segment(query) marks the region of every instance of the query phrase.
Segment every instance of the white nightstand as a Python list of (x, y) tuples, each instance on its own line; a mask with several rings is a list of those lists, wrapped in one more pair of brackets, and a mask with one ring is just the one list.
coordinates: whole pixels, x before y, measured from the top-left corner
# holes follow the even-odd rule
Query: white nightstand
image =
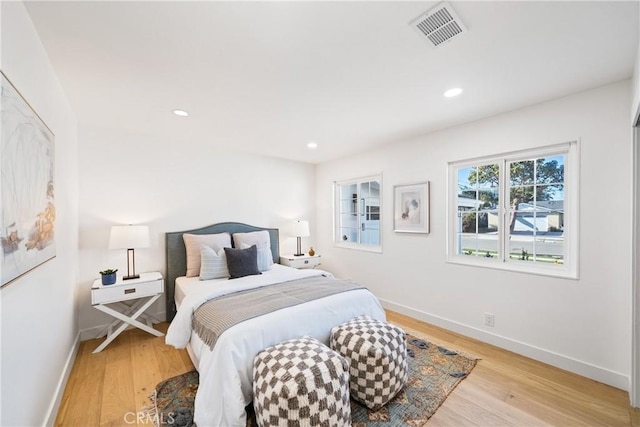
[(280, 264), (300, 269), (307, 268), (314, 268), (321, 264), (321, 256), (316, 254), (312, 256), (306, 254), (299, 256), (289, 255), (285, 255), (280, 257)]
[[(91, 289), (92, 304), (95, 308), (108, 314), (116, 319), (97, 336), (101, 337), (107, 335), (106, 340), (92, 353), (97, 353), (101, 351), (130, 325), (134, 326), (158, 337), (165, 335), (152, 327), (153, 320), (158, 324), (159, 320), (150, 315), (143, 313), (164, 293), (164, 283), (162, 275), (158, 272), (140, 273), (139, 279), (123, 280), (120, 275), (114, 285), (102, 285), (100, 278), (95, 280)], [(140, 318), (146, 320), (146, 325), (135, 319)]]

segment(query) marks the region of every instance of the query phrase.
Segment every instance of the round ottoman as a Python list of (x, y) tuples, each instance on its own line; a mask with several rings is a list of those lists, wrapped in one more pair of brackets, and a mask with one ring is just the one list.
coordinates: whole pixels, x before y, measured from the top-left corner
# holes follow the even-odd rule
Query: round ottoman
[(404, 330), (383, 321), (375, 320), (367, 316), (361, 316), (331, 329), (330, 347), (347, 359), (349, 365), (351, 397), (373, 410), (379, 409), (392, 399), (404, 386), (408, 377), (408, 370), (406, 354), (406, 342)]
[(345, 359), (319, 341), (311, 338), (300, 338), (287, 341), (268, 348), (259, 353), (254, 359), (253, 376), (254, 408), (258, 426), (282, 426), (286, 427), (305, 426), (351, 426), (348, 365)]

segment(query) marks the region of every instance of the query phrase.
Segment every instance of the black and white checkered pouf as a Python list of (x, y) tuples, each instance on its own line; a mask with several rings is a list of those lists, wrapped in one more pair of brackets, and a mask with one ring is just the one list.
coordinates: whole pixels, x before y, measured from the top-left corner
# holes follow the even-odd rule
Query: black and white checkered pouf
[(392, 399), (404, 386), (408, 377), (405, 334), (403, 330), (386, 322), (373, 319), (367, 316), (361, 316), (331, 329), (330, 347), (347, 359), (349, 363), (350, 383), (351, 396), (369, 408), (375, 410), (379, 409)]
[(351, 426), (351, 415), (349, 399), (349, 377), (347, 360), (317, 340), (310, 338), (300, 338), (283, 342), (260, 352), (254, 359), (253, 376), (254, 407), (258, 426), (284, 426), (288, 427), (301, 426)]

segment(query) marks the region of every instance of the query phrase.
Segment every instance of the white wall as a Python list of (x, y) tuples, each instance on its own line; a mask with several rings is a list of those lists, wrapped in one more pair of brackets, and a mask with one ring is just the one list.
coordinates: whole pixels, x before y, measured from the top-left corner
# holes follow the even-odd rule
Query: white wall
[(3, 409), (0, 421), (2, 426), (39, 425), (52, 422), (55, 415), (56, 398), (61, 391), (77, 345), (78, 326), (77, 309), (75, 301), (77, 266), (78, 211), (77, 170), (77, 127), (76, 120), (32, 24), (21, 2), (1, 2), (1, 67), (3, 71), (55, 134), (55, 167), (56, 233), (57, 257), (21, 277), (1, 290), (1, 405)]
[[(161, 140), (144, 135), (94, 127), (80, 128), (80, 166), (80, 327), (83, 339), (94, 337), (100, 326), (107, 324), (110, 318), (91, 307), (89, 288), (101, 269), (118, 268), (120, 272), (126, 271), (126, 250), (107, 250), (110, 225), (116, 224), (148, 224), (151, 232), (151, 248), (136, 250), (136, 271), (165, 271), (165, 232), (187, 230), (225, 221), (237, 221), (259, 226), (280, 228), (281, 253), (294, 253), (296, 244), (295, 238), (287, 235), (285, 227), (293, 219), (309, 219), (313, 230), (314, 216), (315, 166), (307, 164), (219, 149), (204, 140), (193, 140), (188, 137), (181, 141)], [(150, 309), (163, 318), (166, 304), (162, 298)], [(306, 248), (314, 242), (311, 237), (302, 240)], [(188, 119), (175, 118), (184, 121), (187, 129)]]
[[(631, 221), (631, 134), (628, 117), (632, 86), (629, 80), (381, 148), (371, 152), (319, 165), (316, 176), (318, 231), (318, 248), (326, 268), (343, 277), (350, 277), (368, 286), (388, 307), (513, 350), (627, 390), (630, 371), (631, 339), (631, 261), (629, 232)], [(446, 263), (446, 194), (447, 162), (569, 141), (578, 139), (581, 147), (580, 280), (571, 280), (464, 266)], [(383, 172), (383, 254), (335, 248), (332, 242), (332, 181), (378, 173)], [(431, 232), (428, 236), (392, 233), (393, 185), (426, 181), (431, 181)], [(495, 313), (495, 328), (484, 327), (484, 312)], [(455, 102), (465, 102), (463, 96)]]

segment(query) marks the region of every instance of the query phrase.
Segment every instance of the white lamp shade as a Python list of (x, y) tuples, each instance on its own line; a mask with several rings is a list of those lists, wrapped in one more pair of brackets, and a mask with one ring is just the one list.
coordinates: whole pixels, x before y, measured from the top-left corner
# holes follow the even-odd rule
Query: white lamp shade
[(125, 249), (146, 248), (150, 246), (149, 237), (149, 230), (148, 226), (132, 225), (126, 225), (122, 226), (111, 226), (109, 248), (112, 249)]
[(309, 222), (305, 220), (299, 220), (294, 222), (292, 229), (292, 234), (295, 236), (301, 237), (305, 237), (310, 236)]

